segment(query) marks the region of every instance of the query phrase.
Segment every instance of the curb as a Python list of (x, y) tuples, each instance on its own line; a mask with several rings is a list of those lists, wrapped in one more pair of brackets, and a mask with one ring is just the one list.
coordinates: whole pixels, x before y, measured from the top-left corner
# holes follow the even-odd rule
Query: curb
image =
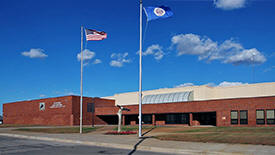
[[(58, 142), (75, 144), (79, 144), (91, 146), (106, 147), (120, 149), (128, 149), (132, 150), (135, 148), (131, 145), (116, 144), (110, 143), (105, 143), (86, 141), (73, 140), (65, 139), (61, 139), (45, 137), (31, 136), (22, 135), (16, 134), (0, 133), (0, 136), (4, 136), (18, 138), (29, 139), (36, 140), (51, 141)], [(136, 150), (143, 151), (155, 152), (160, 153), (179, 154), (198, 155), (233, 155), (231, 154), (238, 155), (244, 155), (241, 153), (236, 153), (218, 152), (214, 152), (198, 150), (175, 149), (168, 148), (164, 148), (147, 146), (137, 146)]]

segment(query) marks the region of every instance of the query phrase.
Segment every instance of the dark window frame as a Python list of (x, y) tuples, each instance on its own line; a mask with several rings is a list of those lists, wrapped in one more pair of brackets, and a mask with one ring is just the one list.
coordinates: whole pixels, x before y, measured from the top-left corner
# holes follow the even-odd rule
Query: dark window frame
[[(231, 125), (236, 125), (240, 122), (238, 121), (239, 119), (239, 114), (238, 110), (232, 110), (231, 109), (230, 114)], [(232, 112), (237, 112), (237, 119), (232, 119)]]
[(87, 103), (87, 112), (92, 112), (93, 113), (95, 109), (94, 108), (94, 103)]
[(189, 114), (187, 113), (167, 113), (165, 116), (165, 124), (189, 124)]
[[(266, 116), (265, 118), (266, 113), (264, 109), (256, 109), (256, 124), (259, 125), (264, 125), (265, 124), (265, 120)], [(262, 119), (258, 119), (257, 116), (257, 111), (263, 111), (264, 118)]]
[(152, 124), (153, 122), (152, 118), (153, 120), (152, 114), (144, 114), (142, 117), (142, 123), (145, 124)]
[(275, 114), (275, 109), (267, 109), (266, 112), (266, 123), (269, 125), (274, 125), (275, 123), (275, 115), (273, 119), (268, 119), (267, 116), (267, 111), (272, 110), (273, 110)]
[[(240, 124), (243, 125), (247, 125), (248, 123), (248, 110), (240, 110), (240, 114), (239, 112), (240, 116)], [(242, 119), (241, 116), (241, 112), (246, 112), (246, 119)]]

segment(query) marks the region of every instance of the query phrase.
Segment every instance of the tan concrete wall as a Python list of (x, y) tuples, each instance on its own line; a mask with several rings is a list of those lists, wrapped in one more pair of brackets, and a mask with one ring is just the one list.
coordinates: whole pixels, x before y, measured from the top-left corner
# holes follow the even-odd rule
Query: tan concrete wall
[[(270, 82), (272, 83), (267, 83), (247, 84), (238, 86), (220, 87), (210, 87), (205, 85), (199, 86), (194, 86), (175, 88), (168, 88), (153, 90), (147, 91), (143, 91), (143, 96), (147, 95), (158, 94), (172, 93), (176, 92), (193, 91), (194, 93), (194, 101), (208, 100), (217, 99), (240, 98), (247, 97), (274, 96), (275, 96), (275, 82)], [(138, 92), (128, 92), (130, 93), (125, 93), (117, 94), (108, 98), (112, 98), (115, 99), (115, 103), (119, 105), (131, 105), (138, 104)]]
[(213, 96), (206, 99), (214, 99), (231, 98), (235, 98), (250, 97), (254, 97), (271, 96), (275, 96), (275, 82), (271, 83), (266, 83), (250, 84), (237, 86), (225, 87), (214, 87), (213, 92)]

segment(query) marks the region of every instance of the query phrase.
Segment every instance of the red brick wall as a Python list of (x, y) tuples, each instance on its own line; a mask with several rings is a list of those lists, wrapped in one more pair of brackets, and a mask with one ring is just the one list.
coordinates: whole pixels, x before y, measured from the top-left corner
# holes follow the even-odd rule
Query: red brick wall
[[(248, 98), (228, 99), (201, 101), (186, 102), (176, 103), (152, 104), (144, 104), (142, 107), (142, 114), (150, 114), (171, 113), (184, 113), (207, 112), (216, 112), (216, 120), (217, 126), (275, 126), (275, 125), (256, 125), (256, 109), (275, 109), (275, 96), (271, 97), (264, 97)], [(230, 114), (231, 110), (248, 110), (248, 125), (231, 125)], [(109, 107), (103, 107), (96, 110), (96, 115), (107, 115), (116, 114), (117, 110), (113, 108)], [(138, 114), (138, 105), (133, 105), (131, 106), (124, 106), (130, 109), (130, 112), (124, 111), (123, 112), (124, 115), (133, 114)], [(225, 120), (221, 119), (225, 116)]]
[(101, 117), (97, 117), (96, 114), (100, 108), (104, 107), (105, 108), (111, 108), (111, 112), (112, 110), (115, 114), (113, 115), (117, 115), (116, 114), (118, 110), (118, 109), (115, 105), (115, 100), (106, 99), (94, 98), (95, 104), (95, 111), (94, 115), (96, 116), (95, 119), (95, 123), (99, 125), (107, 125), (107, 123), (101, 119), (99, 118)]
[[(67, 96), (63, 97), (60, 97), (44, 99), (35, 100), (18, 102), (3, 104), (3, 109), (4, 123), (7, 124), (25, 124), (46, 125), (71, 125), (72, 105), (72, 96)], [(61, 104), (65, 107), (57, 108), (51, 108), (54, 102), (61, 102)], [(45, 110), (41, 111), (40, 112), (39, 105), (42, 102), (46, 103), (45, 104)]]
[[(43, 125), (79, 125), (80, 111), (80, 96), (66, 96), (64, 97), (60, 97), (43, 99), (17, 102), (4, 104), (3, 105), (3, 112), (4, 120), (5, 124), (20, 124)], [(95, 107), (111, 107), (114, 109), (116, 109), (114, 100), (103, 99), (97, 98), (83, 97), (83, 125), (92, 125), (92, 123), (97, 124), (107, 124), (94, 114), (90, 112), (87, 112), (87, 103), (94, 103)], [(60, 102), (65, 107), (57, 108), (50, 108), (54, 102)], [(40, 112), (39, 105), (41, 102), (45, 102), (45, 110)]]
[[(216, 112), (216, 120), (217, 126), (269, 126), (267, 125), (256, 125), (256, 109), (275, 109), (275, 96), (271, 97), (244, 98), (234, 99), (227, 99), (203, 101), (184, 102), (180, 103), (148, 104), (143, 105), (142, 110), (144, 114), (179, 113), (214, 112)], [(79, 125), (79, 110), (80, 96), (66, 96), (64, 97), (60, 97), (36, 100), (18, 102), (3, 104), (3, 118), (5, 124), (28, 124), (51, 125)], [(95, 124), (105, 124), (107, 123), (100, 119), (99, 115), (117, 115), (118, 108), (115, 105), (115, 101), (106, 99), (83, 97), (83, 125), (92, 125), (93, 120)], [(231, 125), (230, 114), (231, 110), (248, 110), (248, 125)], [(130, 111), (123, 111), (123, 115), (134, 114), (138, 114), (138, 105), (134, 105), (125, 107), (130, 109)], [(95, 107), (94, 120), (92, 112), (87, 112), (87, 103), (94, 103)], [(60, 102), (66, 107), (56, 108), (50, 108), (54, 102)], [(46, 107), (44, 111), (39, 110), (39, 102), (44, 102)]]
[[(95, 113), (99, 107), (113, 107), (111, 108), (115, 109), (115, 102), (116, 101), (112, 100), (97, 98), (92, 98), (84, 97), (83, 100), (83, 125), (92, 125), (92, 123), (99, 125), (99, 124), (102, 125), (108, 124), (102, 120), (94, 114), (90, 112), (87, 112), (87, 104), (90, 103), (94, 103), (95, 105)], [(74, 125), (79, 125), (80, 111), (80, 97), (78, 96), (74, 96), (73, 99), (73, 109), (74, 121)], [(94, 116), (94, 120), (93, 118)]]
[[(80, 97), (78, 96), (73, 96), (72, 101), (73, 102), (72, 109), (72, 113), (74, 117), (72, 118), (74, 118), (73, 123), (74, 121), (73, 125), (79, 125), (80, 115)], [(91, 113), (88, 113), (87, 110), (87, 103), (91, 103), (93, 102), (93, 98), (87, 97), (83, 97), (83, 107), (82, 105), (83, 114), (82, 112), (83, 125), (89, 125), (90, 121), (91, 123), (92, 117)]]

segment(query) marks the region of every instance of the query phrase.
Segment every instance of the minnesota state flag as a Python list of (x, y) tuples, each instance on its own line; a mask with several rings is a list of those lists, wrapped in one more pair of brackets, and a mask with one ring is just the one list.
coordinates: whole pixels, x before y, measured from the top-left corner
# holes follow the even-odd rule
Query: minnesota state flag
[(147, 21), (149, 21), (161, 18), (167, 18), (173, 15), (173, 13), (169, 7), (161, 6), (157, 7), (144, 7), (145, 13), (147, 17)]

